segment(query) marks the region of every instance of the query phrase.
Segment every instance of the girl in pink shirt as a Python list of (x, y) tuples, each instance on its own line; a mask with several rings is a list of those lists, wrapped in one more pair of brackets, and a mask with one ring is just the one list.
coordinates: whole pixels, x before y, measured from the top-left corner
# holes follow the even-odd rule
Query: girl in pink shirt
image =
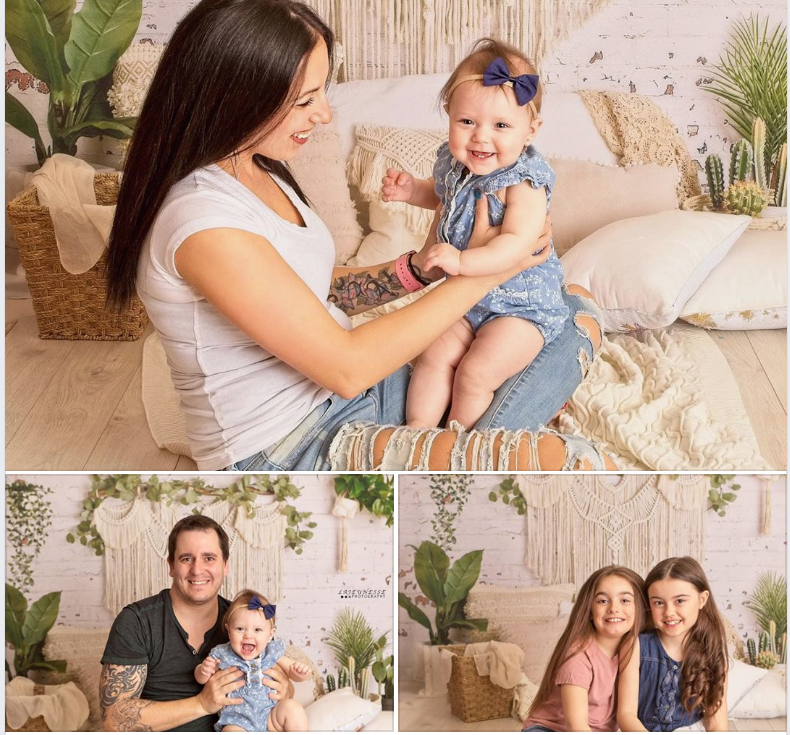
[(618, 566), (607, 566), (592, 574), (581, 587), (567, 625), (554, 651), (524, 725), (524, 731), (564, 732), (569, 731), (616, 731), (616, 678), (621, 667), (627, 664), (646, 615), (642, 578), (630, 569)]

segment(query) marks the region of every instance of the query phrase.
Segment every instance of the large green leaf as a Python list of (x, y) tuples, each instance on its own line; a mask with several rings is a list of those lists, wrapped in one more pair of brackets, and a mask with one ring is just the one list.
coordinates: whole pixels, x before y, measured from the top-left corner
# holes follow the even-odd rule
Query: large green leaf
[(464, 599), (479, 577), (483, 554), (482, 549), (469, 552), (456, 561), (450, 568), (444, 588), (444, 594), (447, 605)]
[(5, 587), (6, 591), (6, 605), (12, 610), (14, 617), (20, 626), (24, 623), (25, 616), (27, 609), (27, 602), (23, 594), (16, 588), (10, 584), (6, 583)]
[(444, 587), (450, 562), (446, 553), (438, 546), (426, 540), (416, 550), (414, 564), (414, 574), (420, 588), (427, 597), (439, 607), (443, 607), (445, 603)]
[(42, 9), (57, 42), (58, 47), (62, 49), (65, 45), (70, 33), (73, 13), (76, 7), (76, 0), (36, 0)]
[(23, 638), (21, 626), (17, 620), (13, 611), (9, 603), (8, 596), (6, 596), (5, 617), (5, 640), (17, 650), (20, 650), (23, 646)]
[(79, 137), (95, 137), (101, 135), (106, 135), (110, 137), (121, 139), (127, 139), (131, 137), (136, 118), (119, 118), (110, 120), (88, 120), (78, 123), (62, 132), (62, 137), (67, 140), (76, 142)]
[(138, 28), (142, 13), (142, 0), (85, 0), (81, 9), (73, 18), (71, 35), (65, 47), (65, 57), (70, 70), (69, 75), (75, 89), (79, 90), (87, 82), (100, 79), (111, 72), (118, 59), (129, 46)]
[(44, 595), (32, 605), (26, 615), (22, 629), (22, 634), (26, 644), (31, 646), (44, 640), (48, 632), (55, 622), (57, 618), (61, 595), (59, 591)]
[(487, 619), (461, 619), (453, 622), (446, 626), (448, 628), (457, 628), (475, 630), (483, 632), (487, 631), (489, 622)]
[(429, 619), (422, 610), (417, 607), (402, 591), (398, 595), (398, 604), (405, 609), (410, 618), (428, 629), (430, 638), (433, 639), (433, 630)]
[(27, 71), (47, 84), (53, 97), (58, 97), (67, 92), (65, 79), (59, 58), (59, 49), (54, 35), (43, 10), (36, 0), (6, 0), (6, 38), (15, 56)]
[(28, 137), (32, 138), (34, 142), (37, 158), (41, 165), (47, 157), (45, 147), (36, 122), (32, 115), (24, 106), (20, 101), (6, 91), (5, 96), (5, 121)]

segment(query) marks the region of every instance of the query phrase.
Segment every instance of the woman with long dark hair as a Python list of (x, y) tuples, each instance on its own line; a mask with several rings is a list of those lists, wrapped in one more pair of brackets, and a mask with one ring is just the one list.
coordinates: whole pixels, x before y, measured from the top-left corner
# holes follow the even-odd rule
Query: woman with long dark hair
[[(370, 268), (334, 267), (334, 247), (327, 228), (312, 210), (286, 164), (308, 143), (314, 127), (332, 120), (326, 95), (334, 40), (331, 31), (311, 9), (294, 0), (203, 0), (180, 22), (163, 55), (142, 110), (129, 151), (109, 245), (108, 288), (110, 304), (123, 306), (137, 290), (161, 339), (185, 417), (192, 453), (200, 469), (268, 470), (329, 469), (330, 444), (342, 425), (352, 422), (402, 425), (409, 372), (407, 365), (488, 291), (515, 273), (450, 279), (411, 305), (351, 330), (348, 316), (413, 292), (444, 274), (423, 270), (421, 253), (406, 254), (395, 261)], [(564, 295), (572, 316), (563, 334), (529, 368), (505, 383), (475, 428), (540, 429), (557, 413), (580, 381), (602, 338), (594, 303), (580, 290)], [(521, 468), (604, 468), (602, 453), (580, 440), (547, 433), (515, 442), (502, 433), (490, 443), (493, 455), (500, 451)], [(432, 437), (431, 468), (448, 467), (456, 432), (447, 431)], [(488, 227), (486, 196), (481, 198), (473, 244), (485, 244), (498, 230)], [(541, 263), (549, 254), (549, 226), (529, 255), (517, 270)], [(378, 464), (392, 428), (381, 431), (370, 448), (372, 464)]]

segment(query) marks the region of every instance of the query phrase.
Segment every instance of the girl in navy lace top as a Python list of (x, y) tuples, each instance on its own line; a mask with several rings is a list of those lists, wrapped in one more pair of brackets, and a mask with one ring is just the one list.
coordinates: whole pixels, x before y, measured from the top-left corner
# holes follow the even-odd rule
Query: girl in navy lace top
[(724, 628), (706, 577), (699, 563), (691, 557), (673, 557), (660, 562), (648, 575), (645, 582), (653, 629), (640, 635), (636, 649), (637, 653), (621, 673), (619, 683), (618, 723), (622, 731), (668, 732), (703, 720), (706, 731), (728, 731), (726, 685), (728, 662)]

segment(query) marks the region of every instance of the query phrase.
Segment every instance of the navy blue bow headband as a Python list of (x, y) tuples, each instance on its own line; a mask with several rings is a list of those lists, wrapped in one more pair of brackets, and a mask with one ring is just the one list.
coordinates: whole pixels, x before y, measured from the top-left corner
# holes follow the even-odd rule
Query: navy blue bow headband
[(510, 77), (510, 72), (504, 60), (499, 56), (489, 64), (482, 75), (464, 75), (458, 78), (447, 93), (448, 100), (455, 88), (465, 81), (482, 80), (483, 86), (491, 86), (506, 85), (512, 87), (518, 104), (522, 106), (529, 104), (534, 115), (538, 114), (533, 100), (537, 93), (539, 84), (539, 75), (525, 74), (514, 77)]
[(276, 612), (276, 606), (269, 603), (264, 604), (256, 595), (253, 595), (248, 605), (249, 610), (262, 610), (266, 620), (269, 620), (275, 616)]

